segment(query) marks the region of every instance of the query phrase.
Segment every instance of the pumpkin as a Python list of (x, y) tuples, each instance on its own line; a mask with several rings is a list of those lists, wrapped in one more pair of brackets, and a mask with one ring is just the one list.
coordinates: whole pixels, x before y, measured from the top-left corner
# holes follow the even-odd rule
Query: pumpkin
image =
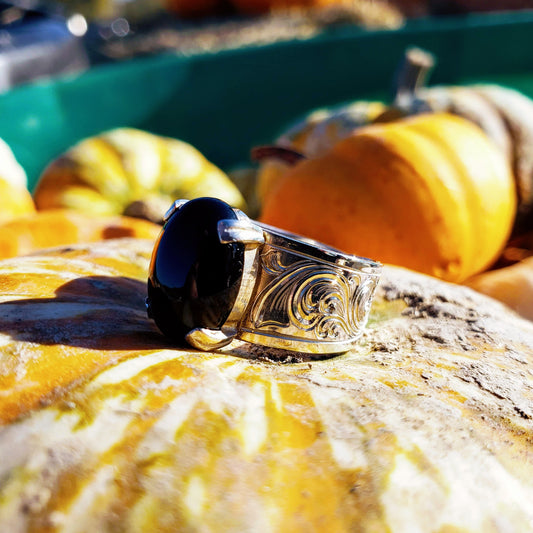
[(0, 178), (14, 186), (27, 187), (27, 177), (23, 168), (16, 159), (11, 149), (7, 143), (0, 138)]
[(267, 198), (260, 217), (263, 222), (324, 242), (342, 250), (415, 270), (451, 281), (461, 281), (484, 270), (498, 258), (508, 238), (514, 219), (516, 203), (513, 177), (505, 157), (479, 128), (465, 119), (448, 114), (425, 114), (385, 124), (374, 124), (357, 130), (322, 156), (297, 163), (281, 180)]
[(494, 269), (481, 273), (466, 280), (464, 284), (482, 293), (490, 296), (504, 303), (526, 319), (533, 320), (533, 231), (511, 239), (506, 246)]
[[(374, 101), (358, 101), (350, 104), (318, 109), (299, 119), (276, 139), (274, 146), (289, 149), (301, 154), (306, 157), (315, 157), (321, 155), (330, 149), (339, 141), (347, 137), (355, 129), (372, 122), (387, 109), (384, 103)], [(251, 156), (261, 162), (257, 172), (257, 195), (259, 203), (264, 202), (269, 193), (293, 164), (293, 160), (287, 161), (284, 157), (274, 153), (264, 153), (254, 150)]]
[(446, 86), (424, 87), (424, 81), (431, 64), (431, 60), (424, 51), (415, 48), (407, 50), (402, 67), (396, 80), (395, 97), (392, 107), (392, 114), (397, 113), (403, 116), (421, 111), (448, 112), (466, 118), (481, 127), (495, 142), (508, 157), (511, 163), (515, 177), (518, 199), (518, 206), (514, 234), (520, 234), (533, 228), (533, 100), (518, 91), (511, 88), (493, 84), (477, 84), (465, 86)]
[(39, 178), (34, 191), (34, 199), (38, 209), (63, 208), (73, 209), (96, 215), (130, 215), (160, 223), (168, 206), (177, 198), (190, 199), (199, 196), (213, 196), (224, 200), (234, 207), (245, 208), (245, 202), (240, 192), (225, 173), (209, 161), (194, 147), (180, 140), (154, 135), (144, 131), (131, 128), (119, 128), (83, 140), (50, 163)]
[(533, 320), (533, 257), (529, 257), (509, 266), (493, 270), (479, 274), (465, 281), (466, 285), (480, 292), (498, 300), (504, 303), (526, 319)]
[(0, 262), (0, 371), (1, 403), (0, 522), (3, 531), (118, 531), (141, 532), (170, 531), (299, 532), (320, 531), (447, 531), (478, 532), (527, 531), (531, 529), (533, 488), (533, 327), (500, 304), (473, 291), (398, 268), (386, 267), (362, 343), (346, 354), (322, 360), (236, 342), (219, 352), (207, 353), (172, 346), (161, 337), (145, 313), (146, 275), (153, 243), (135, 238), (72, 247)]
[(320, 26), (342, 22), (347, 23), (358, 23), (368, 27), (374, 27), (396, 29), (404, 23), (404, 14), (410, 11), (388, 2), (372, 0), (162, 0), (162, 4), (169, 12), (186, 19), (191, 18), (236, 15), (258, 16), (257, 15), (301, 16), (310, 23), (309, 32), (314, 23), (320, 30)]
[[(425, 82), (436, 61), (432, 55), (418, 48), (408, 48), (405, 53), (393, 82), (393, 98), (391, 103), (358, 101), (312, 112), (276, 140), (274, 144), (296, 150), (309, 157), (315, 157), (322, 154), (357, 128), (373, 122), (387, 122), (401, 119), (414, 114), (432, 112), (439, 113), (446, 112), (468, 119), (481, 128), (508, 157), (515, 177), (518, 204), (513, 233), (519, 235), (533, 229), (533, 100), (515, 89), (493, 84), (477, 84), (462, 86), (449, 85), (426, 87)], [(288, 169), (288, 165), (271, 158), (263, 158), (259, 168), (257, 180), (258, 196), (262, 201)], [(299, 145), (294, 141), (301, 134), (312, 141)], [(351, 120), (352, 109), (360, 107), (359, 120)]]
[(31, 253), (41, 249), (55, 247), (64, 245), (127, 237), (135, 237), (155, 240), (162, 229), (159, 225), (136, 218), (117, 215), (103, 215), (97, 216), (66, 209), (52, 209), (40, 211), (0, 224), (0, 259)]
[(0, 138), (0, 222), (14, 219), (18, 217), (35, 211), (35, 207), (33, 199), (27, 188), (27, 177), (25, 171), (16, 159), (10, 147)]
[(32, 197), (28, 189), (24, 186), (15, 185), (10, 182), (0, 178), (0, 223), (15, 219), (21, 216), (35, 212), (35, 205)]
[(514, 89), (494, 84), (476, 84), (464, 86), (443, 86), (425, 87), (424, 83), (429, 71), (432, 67), (432, 56), (417, 48), (412, 48), (407, 50), (395, 81), (394, 91), (395, 95), (392, 105), (378, 120), (392, 120), (420, 112), (447, 112), (466, 118), (481, 127), (509, 158), (515, 177), (518, 200), (518, 207), (513, 234), (518, 235), (533, 228), (533, 100)]

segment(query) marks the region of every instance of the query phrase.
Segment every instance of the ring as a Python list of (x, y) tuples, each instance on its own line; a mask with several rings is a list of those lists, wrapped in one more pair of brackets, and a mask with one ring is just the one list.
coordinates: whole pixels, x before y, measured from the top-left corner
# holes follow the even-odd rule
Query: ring
[(242, 212), (215, 198), (198, 198), (193, 200), (177, 200), (165, 214), (163, 228), (153, 250), (148, 280), (147, 311), (163, 334), (173, 340), (203, 350), (215, 350), (237, 339), (275, 348), (312, 353), (339, 353), (349, 350), (360, 336), (367, 322), (373, 297), (381, 274), (381, 264), (370, 259), (346, 254), (326, 245), (252, 220)]

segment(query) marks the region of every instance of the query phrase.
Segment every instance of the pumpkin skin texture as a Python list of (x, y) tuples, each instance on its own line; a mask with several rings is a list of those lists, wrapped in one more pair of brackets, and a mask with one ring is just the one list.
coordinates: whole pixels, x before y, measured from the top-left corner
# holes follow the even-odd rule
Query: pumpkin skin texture
[(235, 207), (244, 208), (246, 203), (237, 188), (223, 171), (211, 163), (195, 148), (180, 140), (157, 136), (144, 131), (131, 128), (119, 128), (84, 140), (50, 163), (38, 180), (34, 193), (37, 209), (66, 208), (78, 210), (97, 215), (130, 215), (160, 223), (169, 205), (177, 198), (191, 199), (200, 196), (212, 196), (220, 198)]
[(487, 100), (487, 102), (497, 110), (508, 129), (511, 140), (511, 158), (513, 170), (515, 175), (519, 202), (515, 226), (515, 234), (521, 234), (533, 229), (533, 100), (521, 93), (513, 89), (496, 85), (481, 85), (472, 87), (474, 91)]
[(515, 177), (518, 201), (518, 207), (515, 223), (514, 234), (518, 235), (533, 229), (533, 100), (516, 90), (493, 84), (462, 86), (438, 86), (419, 91), (413, 98), (419, 103), (421, 101), (428, 105), (434, 112), (448, 112), (465, 118), (480, 126), (508, 157)]
[(157, 224), (136, 218), (121, 216), (97, 216), (66, 209), (52, 209), (33, 213), (24, 217), (20, 217), (0, 225), (0, 259), (31, 253), (42, 249), (73, 244), (128, 237), (142, 238), (155, 240), (161, 231), (161, 227)]
[(403, 61), (399, 66), (394, 86), (394, 100), (392, 106), (384, 114), (389, 120), (423, 111), (446, 112), (466, 118), (479, 126), (496, 143), (509, 159), (514, 174), (518, 200), (518, 207), (513, 230), (513, 235), (519, 235), (533, 229), (533, 100), (516, 90), (496, 84), (478, 84), (466, 86), (440, 86), (425, 88), (424, 83), (428, 72), (434, 65), (434, 59), (432, 55), (418, 48), (411, 48), (406, 50)]
[(446, 114), (426, 114), (383, 125), (376, 124), (359, 129), (323, 156), (298, 163), (279, 183), (266, 199), (260, 218), (263, 222), (322, 241), (344, 251), (405, 267), (450, 281), (460, 281), (486, 269), (500, 254), (508, 238), (514, 219), (516, 204), (513, 175), (503, 155), (480, 129), (464, 119)]
[(533, 488), (533, 373), (533, 325), (517, 317), (500, 304), (473, 291), (398, 268), (386, 267), (367, 329), (359, 346), (347, 354), (320, 361), (237, 342), (214, 354), (168, 346), (144, 311), (145, 283), (152, 242), (125, 238), (0, 262), (1, 341), (0, 523), (4, 531), (236, 531), (272, 532), (285, 531), (447, 531), (482, 532), (525, 531), (531, 529)]

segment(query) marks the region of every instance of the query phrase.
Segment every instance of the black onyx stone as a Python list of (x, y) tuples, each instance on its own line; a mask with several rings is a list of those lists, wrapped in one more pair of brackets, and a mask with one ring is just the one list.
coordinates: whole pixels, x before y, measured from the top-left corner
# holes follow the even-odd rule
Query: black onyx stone
[(242, 279), (244, 259), (244, 245), (240, 243), (221, 244), (217, 232), (217, 223), (224, 219), (238, 219), (229, 205), (220, 200), (212, 198), (199, 198), (187, 202), (168, 219), (154, 248), (148, 281), (148, 312), (164, 335), (183, 343), (185, 335), (193, 328), (219, 329), (225, 322), (234, 305)]

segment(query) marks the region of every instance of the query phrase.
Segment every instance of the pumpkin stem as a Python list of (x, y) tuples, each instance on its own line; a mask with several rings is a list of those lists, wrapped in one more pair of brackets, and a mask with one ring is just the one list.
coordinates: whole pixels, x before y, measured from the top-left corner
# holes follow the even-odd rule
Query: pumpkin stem
[(435, 64), (435, 59), (432, 54), (416, 47), (411, 47), (406, 50), (403, 60), (399, 66), (395, 77), (393, 91), (393, 105), (401, 109), (407, 107), (412, 110), (414, 100), (417, 101), (417, 94), (420, 88), (425, 86), (426, 79), (433, 68)]
[(432, 111), (428, 104), (418, 97), (418, 92), (421, 87), (425, 87), (425, 82), (427, 77), (435, 64), (435, 59), (433, 55), (419, 48), (413, 47), (407, 49), (394, 77), (392, 104), (380, 115), (373, 122), (381, 123), (395, 121), (409, 115)]
[(262, 146), (258, 146), (251, 149), (251, 160), (260, 162), (266, 159), (277, 159), (291, 166), (306, 158), (304, 154), (292, 149), (276, 145), (266, 145)]
[(170, 204), (170, 200), (159, 198), (148, 197), (143, 200), (134, 200), (123, 210), (123, 215), (150, 221), (151, 222), (162, 225), (164, 215)]

